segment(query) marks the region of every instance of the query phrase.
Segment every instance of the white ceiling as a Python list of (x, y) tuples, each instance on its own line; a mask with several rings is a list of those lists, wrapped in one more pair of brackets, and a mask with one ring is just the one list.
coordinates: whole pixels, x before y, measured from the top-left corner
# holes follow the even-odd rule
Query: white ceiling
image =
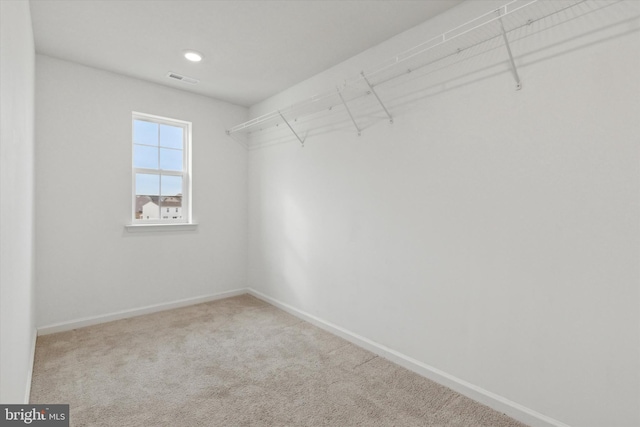
[[(276, 1), (235, 1), (137, 0), (133, 1), (63, 0), (30, 0), (36, 49), (39, 53), (191, 91), (241, 105), (250, 106), (357, 54), (458, 4), (464, 0), (424, 0), (420, 1), (386, 0), (325, 1), (302, 0)], [(189, 63), (181, 54), (186, 48), (202, 52), (206, 56), (201, 63)], [(193, 86), (166, 78), (169, 71), (200, 80), (199, 84)]]

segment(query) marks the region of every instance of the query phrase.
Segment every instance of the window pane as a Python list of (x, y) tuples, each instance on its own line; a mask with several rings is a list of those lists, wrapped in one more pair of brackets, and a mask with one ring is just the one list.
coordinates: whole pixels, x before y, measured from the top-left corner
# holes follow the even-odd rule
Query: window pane
[(164, 147), (183, 149), (183, 128), (174, 126), (166, 125), (162, 124), (160, 127), (160, 145)]
[(156, 146), (158, 145), (158, 124), (144, 121), (140, 120), (134, 120), (133, 142), (137, 144), (153, 145)]
[(141, 168), (158, 169), (158, 148), (145, 146), (134, 144), (134, 167)]
[(182, 150), (177, 150), (160, 148), (160, 168), (166, 170), (171, 170), (182, 171), (183, 167), (182, 160), (183, 162)]
[(168, 176), (164, 175), (161, 177), (162, 181), (161, 182), (162, 196), (182, 196), (182, 176)]
[(159, 196), (159, 190), (160, 176), (152, 174), (142, 174), (136, 173), (136, 195)]
[(160, 218), (159, 207), (159, 190), (160, 176), (158, 175), (146, 174), (136, 174), (136, 194), (135, 219), (150, 220)]

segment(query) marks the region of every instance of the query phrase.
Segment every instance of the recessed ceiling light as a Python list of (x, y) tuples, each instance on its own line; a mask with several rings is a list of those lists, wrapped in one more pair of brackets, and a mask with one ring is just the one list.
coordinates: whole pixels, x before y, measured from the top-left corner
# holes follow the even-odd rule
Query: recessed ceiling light
[(203, 59), (203, 55), (200, 53), (195, 51), (189, 50), (188, 50), (184, 52), (184, 57), (188, 60), (194, 62), (199, 62)]

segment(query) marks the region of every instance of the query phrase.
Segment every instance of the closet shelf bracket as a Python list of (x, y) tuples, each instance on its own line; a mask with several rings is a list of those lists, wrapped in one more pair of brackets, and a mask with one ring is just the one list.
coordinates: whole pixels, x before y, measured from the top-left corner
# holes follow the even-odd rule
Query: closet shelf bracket
[(286, 119), (279, 110), (278, 113), (284, 122), (299, 141), (301, 144), (303, 148), (304, 146), (304, 139), (301, 139), (300, 137)]
[(503, 22), (501, 14), (502, 9), (498, 9), (497, 13), (499, 17), (499, 21), (501, 33), (509, 58), (510, 63), (511, 71), (516, 82), (516, 90), (520, 90), (522, 88), (522, 84), (517, 70), (508, 39)]
[(358, 133), (358, 136), (361, 136), (361, 130), (358, 126), (346, 102), (339, 89), (337, 89), (337, 92), (353, 124), (356, 129)]
[(388, 117), (391, 124), (393, 124), (393, 118), (380, 98), (372, 85), (365, 75), (363, 70), (361, 74), (364, 80), (368, 86), (371, 92), (375, 97), (381, 106)]

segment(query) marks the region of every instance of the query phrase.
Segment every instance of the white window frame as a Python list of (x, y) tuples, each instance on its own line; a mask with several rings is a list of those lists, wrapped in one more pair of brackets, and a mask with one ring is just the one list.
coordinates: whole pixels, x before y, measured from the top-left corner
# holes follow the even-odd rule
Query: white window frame
[[(164, 224), (168, 225), (175, 224), (192, 224), (192, 201), (191, 192), (192, 184), (191, 179), (192, 169), (191, 154), (192, 132), (192, 123), (187, 121), (180, 120), (138, 112), (132, 112), (131, 131), (132, 190), (132, 196), (131, 223), (134, 225), (143, 225)], [(160, 125), (163, 124), (183, 128), (183, 160), (182, 171), (162, 170), (158, 164), (158, 169), (136, 168), (134, 164), (134, 120), (146, 121)], [(160, 204), (159, 211), (160, 218), (156, 219), (136, 219), (136, 173), (150, 174), (155, 175), (178, 176), (182, 176), (182, 219), (162, 219), (162, 207)], [(161, 181), (160, 179), (160, 192), (159, 201), (162, 196)]]

